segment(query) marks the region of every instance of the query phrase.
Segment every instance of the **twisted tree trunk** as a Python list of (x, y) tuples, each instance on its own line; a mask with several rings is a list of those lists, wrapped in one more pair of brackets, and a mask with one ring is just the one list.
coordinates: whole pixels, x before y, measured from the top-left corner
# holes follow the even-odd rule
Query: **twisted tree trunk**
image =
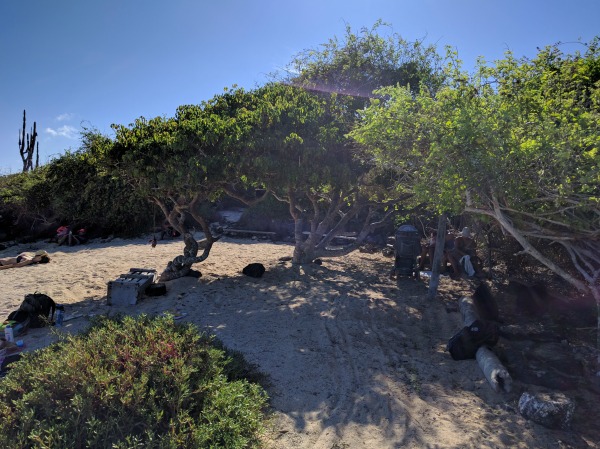
[[(193, 265), (201, 262), (207, 259), (210, 253), (213, 243), (220, 239), (220, 236), (213, 236), (207, 222), (204, 217), (197, 213), (196, 208), (200, 200), (198, 195), (193, 198), (191, 202), (187, 203), (182, 199), (178, 201), (172, 200), (174, 206), (170, 211), (164, 201), (158, 198), (153, 198), (154, 202), (159, 206), (172, 226), (176, 229), (183, 235), (184, 247), (183, 254), (176, 256), (173, 260), (169, 262), (164, 270), (159, 277), (159, 282), (168, 281), (186, 276), (191, 273)], [(186, 228), (185, 221), (185, 214), (187, 211), (202, 228), (206, 238), (200, 242), (196, 241), (191, 232)], [(198, 257), (198, 252), (201, 246), (204, 248), (203, 253)]]
[[(164, 282), (186, 276), (191, 272), (192, 265), (203, 261), (208, 257), (212, 244), (206, 244), (202, 255), (197, 256), (199, 249), (199, 243), (194, 238), (191, 233), (186, 232), (183, 236), (185, 245), (183, 255), (176, 256), (167, 266), (160, 276), (159, 281)], [(208, 240), (204, 240), (203, 243)]]

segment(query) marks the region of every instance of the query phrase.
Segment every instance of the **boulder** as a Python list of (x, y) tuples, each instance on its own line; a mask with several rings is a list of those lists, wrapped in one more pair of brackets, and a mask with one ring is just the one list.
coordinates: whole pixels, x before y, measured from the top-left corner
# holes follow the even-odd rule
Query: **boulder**
[(575, 402), (562, 393), (541, 393), (531, 394), (524, 391), (519, 400), (518, 407), (519, 411), (523, 417), (551, 429), (569, 429), (571, 424), (575, 408)]

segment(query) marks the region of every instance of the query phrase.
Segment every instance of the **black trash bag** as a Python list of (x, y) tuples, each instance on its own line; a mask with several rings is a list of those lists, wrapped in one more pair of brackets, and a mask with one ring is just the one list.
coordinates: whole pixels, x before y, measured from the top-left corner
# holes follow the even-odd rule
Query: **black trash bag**
[(264, 265), (260, 263), (252, 263), (248, 265), (241, 271), (246, 275), (252, 277), (258, 278), (262, 277), (266, 270), (265, 269)]
[(476, 320), (470, 326), (466, 326), (449, 339), (447, 349), (454, 360), (474, 359), (478, 348), (485, 345), (490, 347), (494, 346), (498, 342), (499, 334), (499, 329), (497, 324), (493, 322), (480, 320)]

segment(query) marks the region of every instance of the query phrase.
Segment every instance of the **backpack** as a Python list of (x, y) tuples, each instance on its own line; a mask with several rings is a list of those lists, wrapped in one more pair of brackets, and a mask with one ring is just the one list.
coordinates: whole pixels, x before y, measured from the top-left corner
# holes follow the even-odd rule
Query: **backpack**
[(43, 327), (53, 322), (55, 310), (56, 310), (56, 304), (52, 298), (44, 294), (36, 292), (32, 294), (26, 294), (23, 302), (19, 308), (19, 311), (27, 312), (30, 316), (30, 320), (29, 327), (34, 328)]
[(499, 334), (499, 329), (496, 323), (480, 320), (476, 320), (470, 326), (466, 326), (449, 339), (447, 349), (454, 360), (462, 360), (475, 358), (478, 348), (482, 346), (493, 346), (498, 342)]
[(21, 310), (18, 310), (11, 312), (3, 324), (11, 324), (13, 329), (13, 334), (15, 337), (23, 333), (30, 327), (31, 317), (29, 313)]

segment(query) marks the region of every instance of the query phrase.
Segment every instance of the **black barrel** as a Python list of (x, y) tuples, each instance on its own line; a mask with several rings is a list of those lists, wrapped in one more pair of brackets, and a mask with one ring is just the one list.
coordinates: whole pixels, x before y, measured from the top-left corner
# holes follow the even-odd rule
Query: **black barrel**
[(397, 275), (418, 277), (417, 258), (421, 252), (420, 236), (418, 231), (413, 225), (402, 225), (397, 230), (395, 236), (395, 242), (394, 246), (395, 252), (395, 271)]

